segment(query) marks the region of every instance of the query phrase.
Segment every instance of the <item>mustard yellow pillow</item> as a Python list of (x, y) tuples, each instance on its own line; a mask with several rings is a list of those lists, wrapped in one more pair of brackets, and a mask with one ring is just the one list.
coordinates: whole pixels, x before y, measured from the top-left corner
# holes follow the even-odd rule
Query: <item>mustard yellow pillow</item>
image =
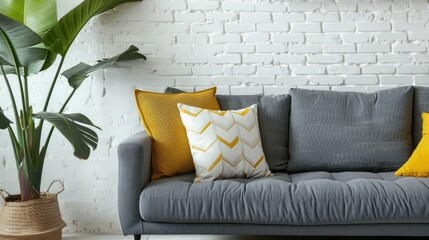
[(185, 129), (182, 123), (177, 106), (178, 102), (212, 110), (219, 110), (219, 106), (215, 96), (216, 88), (211, 88), (200, 92), (168, 94), (157, 93), (135, 90), (135, 98), (139, 111), (140, 116), (147, 133), (152, 139), (152, 180), (155, 180), (170, 176), (192, 172), (195, 170)]
[(429, 179), (429, 113), (422, 113), (423, 123), (423, 136), (420, 142), (410, 158), (399, 170), (395, 172), (396, 177), (397, 176), (424, 177)]

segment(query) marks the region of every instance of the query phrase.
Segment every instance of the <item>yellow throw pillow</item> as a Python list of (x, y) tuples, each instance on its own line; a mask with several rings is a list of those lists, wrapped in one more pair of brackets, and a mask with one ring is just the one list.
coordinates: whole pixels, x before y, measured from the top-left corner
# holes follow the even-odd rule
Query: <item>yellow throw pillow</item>
[(423, 137), (417, 147), (408, 161), (397, 171), (395, 173), (396, 177), (397, 176), (424, 177), (429, 179), (429, 113), (422, 113), (423, 123)]
[(139, 111), (140, 116), (148, 135), (152, 138), (152, 181), (166, 177), (193, 172), (195, 170), (185, 129), (181, 121), (180, 115), (176, 105), (179, 103), (191, 104), (203, 108), (215, 110), (219, 110), (219, 106), (215, 96), (216, 88), (212, 88), (199, 92), (189, 93), (165, 94), (135, 90), (135, 98)]
[(240, 177), (253, 178), (265, 177), (270, 175), (270, 171), (263, 151), (257, 116), (257, 105), (255, 104), (245, 109), (224, 111), (215, 111), (182, 104), (178, 104), (182, 121), (186, 129), (196, 170), (196, 175), (195, 182), (206, 181), (211, 181), (220, 179)]

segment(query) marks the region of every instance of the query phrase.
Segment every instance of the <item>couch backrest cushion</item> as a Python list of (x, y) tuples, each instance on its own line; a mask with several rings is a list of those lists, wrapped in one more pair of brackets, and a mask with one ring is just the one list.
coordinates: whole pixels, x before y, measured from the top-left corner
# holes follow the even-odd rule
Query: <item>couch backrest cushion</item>
[(290, 159), (287, 170), (291, 172), (312, 171), (391, 171), (396, 170), (407, 161), (413, 150), (411, 131), (413, 95), (414, 89), (410, 86), (384, 90), (370, 94), (347, 92), (321, 91), (294, 89), (290, 91), (291, 98), (290, 139)]
[(290, 102), (290, 95), (272, 96), (265, 96), (247, 95), (240, 96), (216, 95), (221, 110), (232, 110), (245, 108), (253, 104), (258, 104), (258, 119), (260, 130), (263, 148), (267, 161), (271, 171), (285, 171), (289, 158), (288, 144), (289, 138), (289, 124)]
[[(221, 110), (235, 110), (245, 108), (250, 106), (253, 104), (258, 104), (258, 119), (264, 153), (271, 171), (285, 171), (289, 158), (289, 152), (288, 148), (289, 142), (289, 125), (290, 103), (290, 95), (276, 96), (241, 95), (243, 96), (233, 95), (216, 95)], [(169, 87), (164, 91), (167, 93), (174, 93), (183, 92), (181, 90)]]
[(425, 112), (429, 112), (429, 87), (425, 87), (417, 86), (416, 85), (414, 95), (413, 116), (413, 141), (414, 147), (417, 147), (422, 137), (422, 113)]

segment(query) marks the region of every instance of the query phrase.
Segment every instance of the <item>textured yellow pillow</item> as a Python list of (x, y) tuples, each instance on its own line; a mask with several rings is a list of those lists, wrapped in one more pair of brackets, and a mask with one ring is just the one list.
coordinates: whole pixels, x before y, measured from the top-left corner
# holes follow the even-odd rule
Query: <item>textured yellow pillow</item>
[(423, 136), (420, 142), (410, 158), (395, 174), (397, 176), (401, 176), (422, 177), (429, 178), (429, 113), (422, 113), (423, 123)]
[(216, 88), (211, 88), (206, 90), (198, 92), (190, 93), (164, 94), (135, 90), (135, 98), (139, 111), (140, 116), (148, 134), (152, 139), (152, 180), (156, 180), (162, 178), (175, 175), (193, 172), (195, 168), (194, 167), (186, 132), (181, 120), (177, 105), (179, 103), (191, 104), (203, 108), (219, 110), (219, 106), (215, 96)]

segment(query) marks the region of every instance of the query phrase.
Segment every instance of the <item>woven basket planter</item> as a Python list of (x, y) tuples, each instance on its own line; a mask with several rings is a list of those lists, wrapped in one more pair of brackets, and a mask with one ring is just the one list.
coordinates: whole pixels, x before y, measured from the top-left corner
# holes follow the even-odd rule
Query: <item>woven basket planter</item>
[(7, 196), (0, 194), (4, 200), (4, 205), (0, 209), (0, 240), (61, 240), (62, 236), (62, 230), (66, 225), (64, 221), (62, 220), (57, 197), (60, 192), (55, 194), (49, 193), (49, 188), (46, 193), (42, 193), (40, 199), (38, 199), (22, 202), (20, 200), (20, 195), (11, 195), (4, 191), (3, 191)]

